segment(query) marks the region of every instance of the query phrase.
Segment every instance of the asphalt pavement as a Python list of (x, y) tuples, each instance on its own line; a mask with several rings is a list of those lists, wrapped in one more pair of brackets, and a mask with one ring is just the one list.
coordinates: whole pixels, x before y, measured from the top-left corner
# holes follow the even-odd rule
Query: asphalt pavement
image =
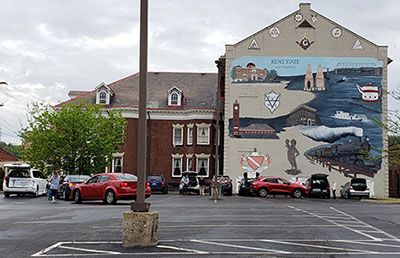
[(147, 201), (151, 203), (151, 210), (159, 211), (158, 245), (154, 247), (138, 248), (123, 248), (121, 244), (122, 238), (122, 213), (130, 209), (130, 201), (120, 201), (115, 205), (104, 205), (101, 201), (87, 202), (80, 204), (59, 200), (55, 203), (49, 202), (45, 196), (37, 198), (19, 197), (4, 198), (0, 194), (0, 257), (172, 257), (354, 257), (400, 257), (400, 205), (367, 203), (358, 200), (330, 199), (294, 199), (282, 196), (262, 198), (237, 196), (227, 196), (215, 203), (209, 196), (167, 194), (153, 194)]

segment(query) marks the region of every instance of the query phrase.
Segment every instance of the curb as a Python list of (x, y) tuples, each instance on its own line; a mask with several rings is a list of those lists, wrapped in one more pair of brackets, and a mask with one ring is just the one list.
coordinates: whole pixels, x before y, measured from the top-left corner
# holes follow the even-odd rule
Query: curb
[(383, 204), (396, 204), (400, 205), (400, 200), (393, 200), (381, 199), (383, 200), (375, 199), (363, 199), (360, 201), (366, 203)]

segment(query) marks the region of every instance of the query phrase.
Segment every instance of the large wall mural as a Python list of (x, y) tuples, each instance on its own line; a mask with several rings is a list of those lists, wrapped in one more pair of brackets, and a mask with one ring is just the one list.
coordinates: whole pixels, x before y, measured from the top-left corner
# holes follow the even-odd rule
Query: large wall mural
[[(231, 69), (231, 78), (232, 88), (244, 88), (250, 84), (255, 88), (259, 89), (257, 93), (263, 98), (266, 117), (261, 116), (255, 112), (253, 116), (248, 106), (241, 105), (241, 99), (239, 95), (233, 106), (233, 113), (229, 125), (230, 138), (250, 138), (265, 139), (266, 143), (278, 140), (282, 146), (286, 146), (288, 163), (286, 173), (293, 175), (302, 173), (301, 168), (296, 165), (296, 156), (303, 155), (313, 164), (324, 167), (330, 171), (336, 170), (350, 177), (360, 174), (373, 177), (381, 167), (382, 130), (374, 121), (381, 121), (382, 115), (382, 61), (372, 58), (306, 57), (276, 57), (244, 56), (233, 61)], [(301, 96), (304, 92), (312, 93), (313, 97), (307, 102), (297, 103), (295, 107), (289, 110), (284, 110), (283, 103), (296, 100), (296, 96)], [(310, 148), (300, 149), (296, 143), (304, 137), (310, 139), (317, 144)], [(298, 131), (297, 138), (283, 139), (280, 134), (289, 128), (294, 128)], [(264, 85), (268, 85), (268, 90), (263, 93)], [(241, 115), (243, 109), (246, 115)]]

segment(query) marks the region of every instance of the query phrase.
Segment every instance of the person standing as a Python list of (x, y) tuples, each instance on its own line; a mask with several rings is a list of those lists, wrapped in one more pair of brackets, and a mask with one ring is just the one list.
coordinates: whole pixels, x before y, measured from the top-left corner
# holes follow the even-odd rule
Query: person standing
[(185, 175), (182, 179), (183, 186), (182, 189), (182, 194), (187, 194), (188, 187), (189, 181), (189, 179), (187, 175)]
[(333, 199), (336, 199), (336, 193), (337, 185), (336, 181), (333, 181), (332, 189)]
[(200, 195), (203, 196), (205, 195), (204, 191), (205, 185), (205, 181), (203, 176), (202, 175), (199, 179)]
[(294, 182), (294, 184), (296, 184), (300, 185), (301, 184), (297, 176), (296, 179)]
[(59, 186), (60, 178), (58, 171), (55, 171), (50, 179), (50, 183), (51, 199), (52, 199), (51, 202), (56, 202), (56, 198)]

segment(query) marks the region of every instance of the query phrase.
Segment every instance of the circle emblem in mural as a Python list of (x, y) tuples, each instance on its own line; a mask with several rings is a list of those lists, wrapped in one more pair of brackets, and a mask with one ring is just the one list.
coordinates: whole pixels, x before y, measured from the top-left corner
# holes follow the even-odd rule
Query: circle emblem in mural
[(340, 28), (336, 27), (332, 29), (331, 34), (334, 38), (340, 38), (342, 35), (342, 30)]
[(299, 13), (296, 13), (294, 17), (294, 20), (297, 22), (299, 22), (303, 20), (303, 15)]
[(269, 32), (270, 36), (274, 38), (278, 37), (280, 35), (280, 31), (279, 28), (274, 26), (274, 27), (271, 28)]

